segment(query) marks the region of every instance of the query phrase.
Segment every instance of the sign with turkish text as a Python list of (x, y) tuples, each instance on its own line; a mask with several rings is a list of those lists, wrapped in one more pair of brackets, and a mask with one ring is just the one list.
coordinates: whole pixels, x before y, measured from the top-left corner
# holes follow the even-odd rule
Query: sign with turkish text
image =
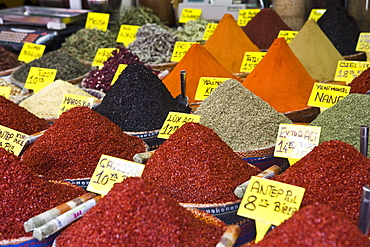
[(28, 74), (25, 84), (25, 88), (33, 90), (35, 92), (37, 92), (51, 83), (54, 82), (57, 73), (56, 69), (45, 68), (35, 67), (31, 67)]
[(157, 137), (160, 138), (164, 139), (168, 139), (173, 133), (183, 125), (188, 122), (192, 122), (199, 123), (200, 119), (201, 116), (199, 115), (182, 113), (178, 112), (169, 112), (169, 113)]
[(370, 50), (370, 33), (362, 32), (361, 32), (357, 42), (356, 49), (354, 50), (358, 51), (369, 52)]
[(63, 113), (75, 107), (82, 106), (88, 107), (91, 109), (94, 103), (94, 98), (92, 97), (78, 95), (68, 94), (64, 94), (64, 97), (61, 106), (59, 110), (58, 117)]
[(253, 70), (259, 62), (263, 59), (266, 54), (266, 52), (245, 52), (244, 55), (241, 66), (240, 71), (241, 72), (245, 72), (249, 73), (253, 71)]
[(23, 133), (7, 127), (5, 126), (1, 126), (0, 124), (0, 147), (4, 148), (7, 151), (17, 156), (20, 154), (27, 141), (29, 137), (29, 135)]
[(18, 55), (18, 60), (23, 62), (28, 63), (34, 60), (42, 57), (44, 53), (46, 47), (47, 46), (38, 44), (30, 43), (24, 43), (20, 52), (19, 57)]
[(116, 41), (118, 43), (122, 43), (127, 47), (134, 41), (136, 40), (136, 34), (138, 30), (141, 26), (131, 25), (121, 25), (120, 28)]
[(104, 66), (104, 62), (108, 60), (109, 57), (113, 56), (112, 52), (118, 49), (116, 48), (99, 48), (96, 53), (95, 58), (94, 56), (94, 61), (92, 62), (92, 66), (98, 66), (96, 67)]
[(230, 78), (225, 78), (207, 77), (201, 77), (199, 80), (198, 85), (195, 96), (194, 100), (203, 100), (209, 96), (220, 84), (229, 79), (232, 79)]
[(204, 34), (202, 40), (207, 40), (211, 37), (218, 25), (217, 23), (208, 23), (204, 32)]
[(202, 9), (196, 9), (184, 8), (183, 10), (182, 8), (181, 14), (179, 19), (179, 23), (185, 23), (191, 20), (197, 20), (201, 17), (202, 13)]
[(334, 105), (345, 97), (350, 93), (350, 86), (335, 85), (331, 84), (321, 83), (315, 83), (314, 85), (308, 101), (308, 105), (316, 107), (329, 108)]
[(342, 81), (346, 82), (347, 85), (355, 78), (368, 68), (370, 67), (370, 62), (360, 61), (355, 61), (341, 60), (343, 61), (338, 61), (334, 79), (336, 81)]
[(240, 26), (246, 26), (250, 20), (258, 14), (261, 10), (262, 9), (240, 9), (239, 12), (237, 20), (237, 24)]
[(289, 44), (294, 38), (298, 33), (298, 31), (281, 30), (280, 29), (278, 36), (278, 38), (283, 37), (286, 41)]
[(105, 31), (109, 28), (108, 27), (110, 16), (110, 14), (105, 13), (89, 12), (88, 11), (87, 18), (85, 24), (85, 28), (88, 29), (98, 29), (104, 31)]
[(185, 42), (177, 41), (175, 44), (174, 49), (172, 53), (171, 60), (169, 61), (174, 62), (179, 62), (185, 55), (192, 45), (198, 43), (196, 42)]
[(0, 96), (2, 96), (6, 98), (7, 99), (11, 98), (10, 97), (11, 91), (11, 87), (5, 86), (0, 86)]

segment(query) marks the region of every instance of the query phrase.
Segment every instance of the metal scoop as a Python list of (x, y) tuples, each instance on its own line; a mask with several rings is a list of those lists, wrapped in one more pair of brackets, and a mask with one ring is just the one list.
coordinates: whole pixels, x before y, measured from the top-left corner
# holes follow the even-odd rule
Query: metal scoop
[(179, 105), (186, 107), (188, 107), (189, 100), (187, 96), (186, 95), (186, 72), (185, 70), (181, 70), (180, 73), (180, 78), (181, 94), (176, 97), (175, 99)]

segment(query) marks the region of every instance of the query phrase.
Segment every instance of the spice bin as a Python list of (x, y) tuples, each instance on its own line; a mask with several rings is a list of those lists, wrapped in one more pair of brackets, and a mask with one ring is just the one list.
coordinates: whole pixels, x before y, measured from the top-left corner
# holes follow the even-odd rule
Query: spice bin
[(52, 246), (55, 239), (59, 234), (59, 232), (56, 233), (41, 241), (38, 240), (32, 237), (24, 237), (19, 239), (9, 240), (0, 241), (0, 246), (3, 247), (31, 247), (29, 246), (36, 247), (45, 247)]

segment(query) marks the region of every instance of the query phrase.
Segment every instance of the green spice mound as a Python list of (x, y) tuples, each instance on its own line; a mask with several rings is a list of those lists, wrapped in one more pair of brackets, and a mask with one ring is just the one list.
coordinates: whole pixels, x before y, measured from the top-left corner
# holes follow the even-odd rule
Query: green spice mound
[(203, 40), (204, 33), (206, 29), (208, 23), (212, 23), (210, 21), (203, 19), (198, 19), (196, 20), (191, 20), (187, 22), (182, 26), (179, 26), (175, 32), (173, 33), (177, 38), (178, 41), (191, 42), (198, 42), (204, 45), (205, 41), (206, 40)]
[(153, 11), (151, 8), (141, 6), (139, 7), (133, 7), (120, 13), (119, 23), (118, 27), (119, 26), (123, 24), (137, 25), (139, 26), (144, 25), (148, 23), (155, 23), (162, 26), (163, 24), (160, 19)]
[(291, 124), (292, 122), (284, 115), (278, 112), (266, 102), (254, 94), (235, 79), (231, 79), (224, 82), (213, 91), (202, 103), (195, 113), (201, 116), (200, 123), (212, 129), (235, 151), (248, 151), (261, 149), (273, 146), (275, 145), (279, 126), (280, 123)]

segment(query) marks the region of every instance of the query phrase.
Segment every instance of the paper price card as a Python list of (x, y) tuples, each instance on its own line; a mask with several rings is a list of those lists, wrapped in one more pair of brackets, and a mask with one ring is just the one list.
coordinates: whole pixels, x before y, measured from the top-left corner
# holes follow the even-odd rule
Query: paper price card
[(205, 77), (201, 77), (199, 80), (199, 81), (195, 96), (195, 100), (203, 100), (209, 96), (220, 84), (229, 79), (232, 79), (230, 78), (223, 78)]
[(200, 119), (200, 115), (190, 114), (175, 112), (169, 112), (169, 113), (157, 137), (160, 138), (164, 139), (168, 139), (172, 134), (184, 124), (188, 122), (192, 122), (199, 123)]
[(24, 43), (20, 52), (19, 57), (18, 55), (18, 60), (23, 62), (28, 63), (43, 56), (46, 46), (44, 45), (29, 43)]
[(126, 64), (119, 64), (119, 65), (115, 74), (112, 80), (111, 85), (113, 85), (119, 77), (122, 72), (128, 65)]
[(0, 96), (2, 96), (6, 98), (7, 99), (9, 99), (11, 92), (11, 87), (5, 86), (0, 86)]
[(30, 89), (31, 89), (35, 92), (39, 91), (39, 90), (53, 82), (54, 82), (57, 73), (56, 69), (43, 68), (35, 67), (31, 67), (28, 74), (25, 84), (25, 88)]
[(346, 82), (347, 85), (355, 78), (360, 75), (363, 71), (370, 67), (370, 62), (360, 61), (338, 61), (334, 79), (336, 81), (342, 81)]
[(294, 38), (298, 33), (298, 31), (294, 31), (280, 30), (278, 36), (278, 38), (283, 37), (286, 41), (289, 44)]
[(253, 71), (253, 70), (256, 66), (262, 59), (265, 56), (266, 52), (245, 52), (244, 55), (241, 66), (240, 71), (241, 72), (247, 72), (249, 73)]
[(251, 19), (258, 14), (261, 10), (259, 9), (240, 9), (239, 12), (238, 16), (237, 23), (239, 26), (246, 26)]
[(321, 129), (321, 127), (315, 126), (300, 125), (288, 124), (280, 124), (279, 127), (274, 155), (276, 157), (299, 159), (301, 158), (311, 151), (314, 147), (318, 145)]
[(18, 156), (21, 152), (26, 143), (26, 142), (29, 137), (30, 136), (20, 132), (7, 127), (3, 126), (0, 125), (0, 147), (4, 148), (7, 151), (14, 154), (14, 155)]
[(370, 33), (367, 33), (361, 32), (356, 47), (355, 51), (362, 51), (366, 52), (370, 51)]
[(346, 86), (321, 83), (315, 83), (314, 85), (308, 101), (308, 105), (316, 107), (329, 108), (348, 95), (350, 91), (350, 86)]
[(182, 8), (181, 14), (179, 19), (179, 23), (185, 23), (191, 20), (197, 20), (201, 17), (202, 13), (202, 9), (194, 9), (184, 8), (183, 10)]
[(310, 21), (311, 19), (317, 22), (326, 11), (326, 9), (312, 9), (308, 18)]
[(136, 34), (138, 30), (141, 26), (131, 25), (121, 25), (120, 28), (116, 41), (118, 43), (123, 43), (127, 48), (129, 45), (129, 44), (136, 40)]
[(108, 27), (110, 15), (106, 13), (100, 13), (92, 12), (88, 12), (87, 17), (85, 24), (85, 28), (88, 29), (98, 29), (104, 31), (106, 31)]
[(202, 40), (207, 40), (211, 37), (218, 25), (217, 23), (208, 23), (204, 32), (204, 34)]
[(100, 159), (88, 185), (87, 190), (88, 191), (104, 195), (108, 194), (108, 193), (115, 183), (119, 183), (128, 177), (141, 177), (143, 171), (145, 167), (145, 165), (138, 163), (114, 157), (102, 154)]
[(198, 43), (196, 42), (183, 42), (177, 41), (175, 44), (173, 52), (171, 58), (170, 62), (178, 62), (184, 57), (186, 53), (190, 48), (192, 45)]
[(96, 67), (104, 66), (104, 62), (108, 60), (109, 57), (113, 56), (112, 52), (118, 49), (116, 48), (99, 48), (96, 53), (95, 58), (94, 56), (94, 61), (92, 62), (92, 66), (98, 66)]
[(64, 97), (61, 106), (59, 110), (58, 117), (63, 113), (67, 111), (72, 108), (76, 107), (81, 106), (89, 107), (91, 109), (94, 103), (94, 98), (92, 97), (78, 95), (68, 94), (64, 94)]

